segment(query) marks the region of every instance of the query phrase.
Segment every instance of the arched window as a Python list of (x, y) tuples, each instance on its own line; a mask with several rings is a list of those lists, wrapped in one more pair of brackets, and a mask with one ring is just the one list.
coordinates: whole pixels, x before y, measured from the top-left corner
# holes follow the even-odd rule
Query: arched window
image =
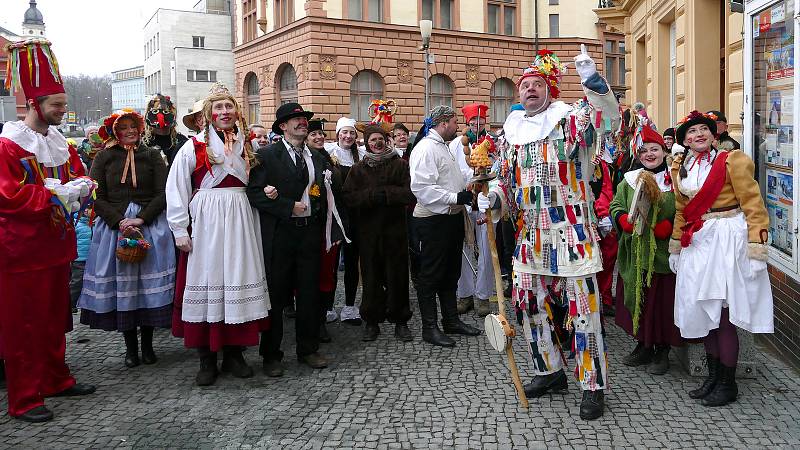
[(383, 91), (384, 87), (382, 78), (378, 73), (368, 70), (363, 70), (356, 73), (351, 82), (350, 91), (350, 104), (351, 118), (360, 121), (370, 121), (368, 109), (372, 101), (383, 97)]
[(499, 78), (492, 84), (490, 95), (490, 123), (502, 125), (505, 121), (515, 100), (515, 85), (509, 78)]
[(295, 70), (291, 65), (288, 65), (281, 71), (278, 85), (279, 87), (279, 104), (284, 104), (298, 101), (297, 84), (297, 78)]
[(247, 122), (251, 124), (260, 122), (260, 89), (258, 77), (253, 73), (251, 72), (246, 75), (245, 80), (244, 91), (246, 94), (246, 110)]
[(453, 91), (454, 89), (452, 80), (445, 75), (437, 74), (430, 77), (430, 104), (431, 108), (441, 105), (453, 107)]

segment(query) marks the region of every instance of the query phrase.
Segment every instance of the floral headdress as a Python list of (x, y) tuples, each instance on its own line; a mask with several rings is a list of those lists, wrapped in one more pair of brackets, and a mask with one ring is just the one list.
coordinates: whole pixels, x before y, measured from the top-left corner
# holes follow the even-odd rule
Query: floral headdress
[(103, 141), (106, 148), (116, 145), (118, 142), (115, 132), (116, 127), (119, 120), (125, 117), (129, 117), (133, 119), (140, 133), (142, 133), (144, 129), (144, 118), (137, 112), (130, 108), (125, 108), (115, 112), (104, 119), (98, 130), (98, 134)]
[(561, 79), (566, 72), (566, 66), (561, 63), (559, 58), (551, 51), (546, 49), (538, 50), (533, 62), (528, 68), (524, 69), (523, 73), (517, 82), (517, 87), (526, 78), (537, 76), (542, 78), (548, 83), (550, 94), (552, 99), (558, 98), (560, 94), (559, 86)]
[(676, 141), (679, 145), (683, 145), (686, 132), (691, 126), (699, 124), (704, 124), (708, 126), (712, 134), (717, 137), (716, 123), (719, 117), (712, 113), (703, 113), (696, 110), (693, 110), (685, 117), (678, 121), (675, 132), (676, 136)]

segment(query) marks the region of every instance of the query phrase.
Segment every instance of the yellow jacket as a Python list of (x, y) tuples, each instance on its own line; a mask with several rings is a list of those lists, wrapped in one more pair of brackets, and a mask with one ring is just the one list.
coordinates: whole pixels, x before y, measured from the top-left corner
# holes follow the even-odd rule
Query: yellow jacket
[[(731, 150), (726, 162), (727, 173), (725, 183), (719, 195), (704, 218), (710, 218), (712, 213), (718, 217), (738, 213), (738, 209), (744, 212), (748, 228), (748, 257), (764, 261), (767, 259), (767, 234), (769, 226), (769, 218), (758, 184), (754, 178), (754, 161), (740, 150)], [(681, 248), (680, 240), (683, 233), (682, 228), (686, 222), (683, 215), (683, 210), (690, 199), (679, 189), (680, 179), (679, 170), (684, 159), (684, 155), (677, 155), (674, 160), (671, 167), (671, 175), (674, 184), (676, 212), (669, 249), (670, 253), (680, 253)]]

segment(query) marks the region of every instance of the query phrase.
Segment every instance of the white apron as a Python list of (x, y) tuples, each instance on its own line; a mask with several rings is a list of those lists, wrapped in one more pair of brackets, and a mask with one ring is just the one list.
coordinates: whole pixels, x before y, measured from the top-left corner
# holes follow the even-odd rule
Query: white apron
[(683, 338), (698, 338), (706, 336), (710, 330), (718, 328), (722, 307), (728, 307), (730, 323), (753, 333), (772, 333), (774, 328), (773, 321), (773, 301), (768, 272), (764, 271), (752, 275), (747, 255), (748, 233), (744, 213), (740, 212), (734, 216), (727, 218), (713, 218), (704, 222), (702, 228), (693, 234), (691, 244), (681, 250), (677, 273), (674, 316), (675, 324), (680, 329)]
[(189, 211), (192, 218), (192, 236), (193, 248), (188, 257), (187, 278), (182, 310), (182, 320), (186, 322), (223, 322), (227, 324), (238, 324), (267, 317), (270, 305), (265, 274), (259, 219), (248, 201), (244, 187), (199, 189), (189, 204)]

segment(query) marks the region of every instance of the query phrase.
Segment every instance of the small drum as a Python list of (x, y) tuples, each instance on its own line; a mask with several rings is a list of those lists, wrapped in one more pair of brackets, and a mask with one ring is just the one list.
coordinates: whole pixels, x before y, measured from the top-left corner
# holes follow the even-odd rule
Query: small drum
[(485, 317), (485, 331), (490, 344), (494, 349), (501, 353), (505, 351), (508, 346), (511, 345), (511, 338), (515, 336), (515, 332), (504, 316), (494, 314), (490, 314)]

